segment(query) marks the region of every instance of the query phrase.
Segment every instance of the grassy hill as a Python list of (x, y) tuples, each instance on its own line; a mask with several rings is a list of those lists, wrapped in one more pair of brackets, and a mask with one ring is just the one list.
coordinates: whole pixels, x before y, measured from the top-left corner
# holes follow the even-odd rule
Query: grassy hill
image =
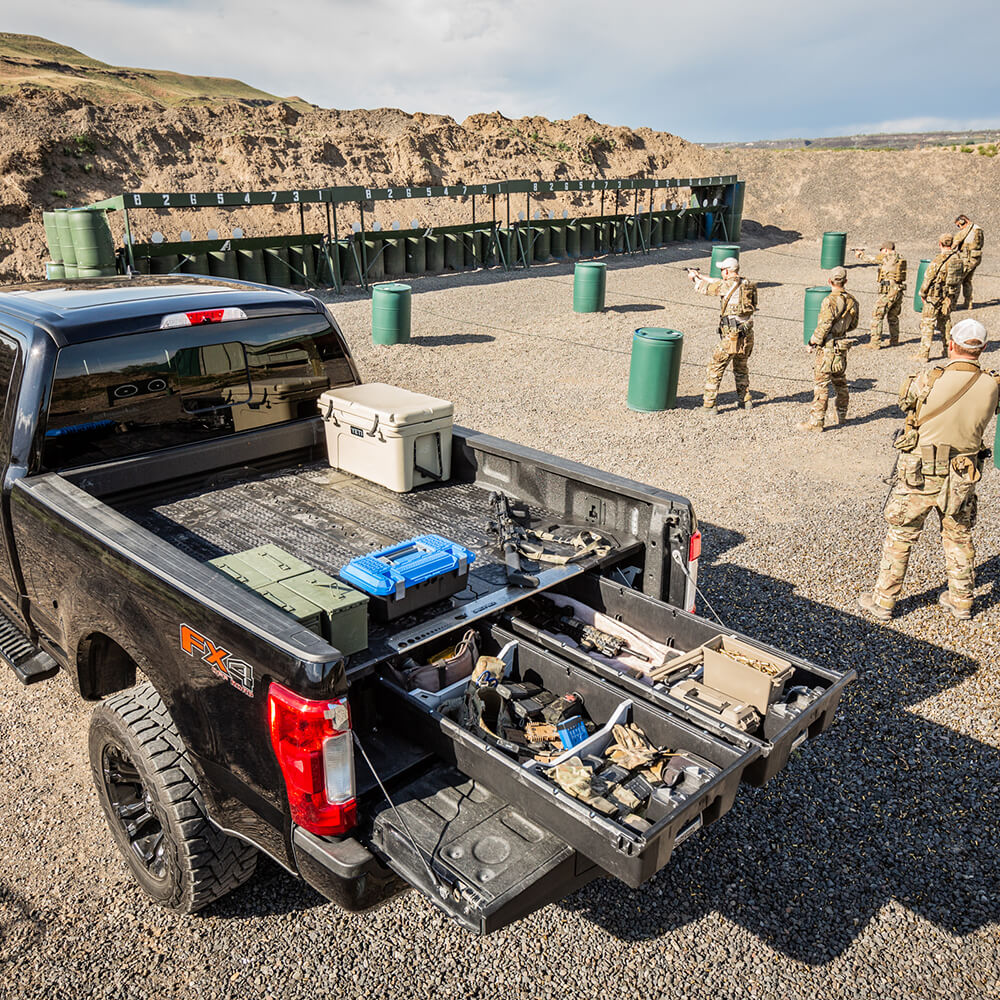
[(303, 110), (311, 107), (297, 98), (283, 99), (233, 79), (187, 75), (174, 72), (111, 66), (71, 48), (40, 37), (0, 32), (0, 94), (14, 92), (25, 86), (78, 96), (97, 104), (135, 103), (154, 104), (164, 107), (203, 105), (236, 100), (252, 105), (261, 105), (284, 101)]

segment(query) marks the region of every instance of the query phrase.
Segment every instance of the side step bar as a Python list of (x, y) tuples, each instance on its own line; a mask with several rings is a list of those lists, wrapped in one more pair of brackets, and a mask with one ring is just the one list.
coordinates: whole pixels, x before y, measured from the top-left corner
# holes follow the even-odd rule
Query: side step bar
[(27, 685), (53, 677), (59, 670), (58, 664), (52, 656), (40, 650), (30, 642), (18, 626), (0, 611), (0, 660), (9, 666), (22, 684)]

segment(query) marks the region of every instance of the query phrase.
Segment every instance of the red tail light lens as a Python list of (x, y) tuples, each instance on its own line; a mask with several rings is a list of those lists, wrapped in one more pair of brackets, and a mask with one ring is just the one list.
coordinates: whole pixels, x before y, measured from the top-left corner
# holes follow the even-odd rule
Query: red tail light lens
[(302, 698), (281, 685), (272, 683), (268, 693), (271, 741), (284, 778), (293, 821), (316, 835), (335, 835), (344, 833), (357, 824), (352, 738), (349, 708), (346, 698), (315, 701)]
[(702, 547), (702, 535), (699, 530), (695, 530), (690, 537), (689, 544), (688, 561), (693, 562), (699, 559)]

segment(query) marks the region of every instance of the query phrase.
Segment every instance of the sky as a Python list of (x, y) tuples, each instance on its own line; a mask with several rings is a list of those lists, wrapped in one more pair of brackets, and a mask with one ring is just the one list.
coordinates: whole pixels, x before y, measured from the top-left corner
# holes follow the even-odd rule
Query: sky
[(450, 115), (460, 121), (471, 113), (498, 111), (511, 118), (534, 115), (557, 119), (584, 113), (603, 123), (667, 131), (700, 142), (829, 136), (873, 132), (1000, 128), (1000, 87), (995, 67), (1000, 3), (966, 0), (954, 6), (937, 0), (847, 0), (822, 4), (801, 0), (718, 0), (702, 3), (577, 0), (293, 0), (76, 0), (5, 10), (2, 30), (41, 35), (112, 64), (236, 78), (270, 92), (333, 108), (388, 107)]

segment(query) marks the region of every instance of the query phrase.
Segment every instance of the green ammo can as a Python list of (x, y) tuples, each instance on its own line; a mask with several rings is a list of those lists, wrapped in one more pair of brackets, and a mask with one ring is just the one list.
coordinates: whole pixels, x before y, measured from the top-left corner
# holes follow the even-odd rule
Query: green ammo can
[(442, 273), (445, 268), (445, 237), (441, 235), (432, 235), (424, 238), (426, 270), (430, 273)]
[(561, 260), (567, 256), (567, 228), (565, 222), (555, 222), (549, 227), (550, 245), (551, 256), (556, 259)]
[(263, 284), (267, 284), (267, 277), (263, 249), (241, 249), (236, 251), (238, 276), (242, 280)]
[(588, 261), (576, 263), (574, 273), (573, 298), (573, 311), (579, 313), (591, 313), (603, 311), (605, 305), (607, 265), (602, 262)]
[(62, 251), (58, 225), (55, 212), (44, 211), (43, 214), (43, 224), (50, 256), (54, 264), (62, 264), (64, 259)]
[(207, 561), (213, 566), (242, 585), (252, 590), (256, 590), (274, 581), (270, 572), (266, 572), (258, 565), (251, 564), (236, 554), (228, 554)]
[(923, 301), (920, 296), (920, 291), (925, 275), (926, 271), (930, 264), (930, 259), (921, 259), (919, 263), (916, 277), (913, 301), (913, 307), (916, 312), (921, 313), (923, 309)]
[[(68, 210), (61, 210), (54, 213), (61, 252), (64, 264), (76, 267), (77, 259), (73, 242), (73, 236), (70, 224)], [(67, 271), (67, 277), (71, 276)]]
[(627, 405), (629, 409), (641, 412), (653, 412), (676, 408), (676, 403), (683, 339), (683, 334), (678, 331), (662, 328), (640, 328), (635, 331), (632, 346)]
[(291, 283), (290, 279), (288, 247), (284, 247), (272, 248), (264, 248), (265, 267), (267, 276), (267, 283), (280, 287), (288, 287)]
[(409, 343), (411, 327), (411, 286), (400, 283), (385, 283), (373, 286), (372, 293), (372, 342), (376, 344), (389, 345)]
[(240, 278), (236, 251), (213, 251), (208, 254), (209, 273), (214, 276), (236, 279)]
[(804, 344), (808, 344), (817, 325), (819, 313), (822, 303), (831, 291), (829, 285), (807, 287), (805, 291), (803, 329)]
[(258, 594), (289, 615), (306, 628), (318, 634), (322, 634), (322, 616), (321, 609), (305, 598), (289, 589), (284, 582), (275, 582), (266, 585), (256, 590)]
[(581, 227), (571, 222), (565, 229), (566, 252), (568, 257), (575, 258), (581, 256)]
[(740, 249), (738, 245), (722, 244), (717, 244), (712, 247), (711, 256), (710, 277), (716, 278), (721, 276), (720, 263), (731, 256), (739, 260), (740, 254)]
[(67, 215), (77, 264), (91, 268), (100, 268), (114, 266), (114, 243), (105, 210), (78, 209), (64, 213)]
[(368, 647), (367, 615), (368, 596), (318, 570), (282, 580), (282, 586), (318, 607), (321, 612), (321, 630), (323, 637), (346, 656)]
[(825, 232), (822, 238), (820, 267), (827, 270), (845, 265), (846, 249), (846, 232)]
[(314, 568), (275, 545), (270, 543), (235, 554), (239, 560), (248, 565), (270, 581), (282, 581), (290, 577), (309, 572)]
[(382, 257), (385, 275), (391, 277), (404, 275), (406, 271), (406, 256), (405, 239), (401, 237), (395, 238), (385, 238), (384, 243), (384, 251)]
[(424, 274), (427, 270), (427, 251), (425, 238), (421, 236), (407, 237), (405, 241), (405, 249), (406, 253), (405, 266), (406, 274)]

